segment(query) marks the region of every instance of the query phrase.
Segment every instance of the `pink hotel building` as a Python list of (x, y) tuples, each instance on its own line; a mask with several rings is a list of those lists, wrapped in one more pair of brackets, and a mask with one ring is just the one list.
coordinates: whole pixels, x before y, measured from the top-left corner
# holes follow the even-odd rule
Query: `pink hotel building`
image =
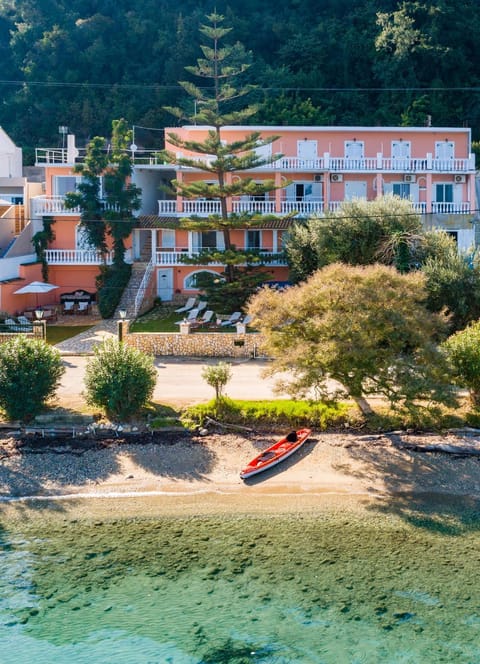
[[(228, 201), (229, 210), (267, 213), (270, 219), (260, 228), (233, 231), (232, 241), (239, 248), (258, 249), (267, 256), (279, 253), (291, 222), (283, 218), (294, 213), (299, 217), (322, 215), (327, 210), (335, 210), (345, 199), (362, 198), (369, 200), (390, 193), (409, 199), (427, 227), (444, 229), (455, 237), (460, 251), (468, 251), (475, 243), (476, 196), (475, 191), (475, 160), (471, 148), (471, 131), (467, 128), (413, 127), (281, 127), (233, 126), (222, 128), (222, 137), (227, 142), (236, 140), (247, 132), (259, 131), (263, 137), (280, 136), (273, 144), (261, 149), (263, 156), (284, 155), (270, 164), (250, 171), (247, 176), (256, 180), (273, 179), (280, 188), (262, 197), (241, 196)], [(204, 248), (222, 248), (223, 237), (219, 231), (195, 232), (181, 229), (180, 218), (193, 214), (201, 217), (219, 211), (219, 201), (166, 196), (163, 188), (173, 179), (188, 181), (207, 178), (204, 171), (163, 163), (157, 151), (146, 151), (131, 145), (134, 168), (133, 180), (142, 190), (142, 205), (129, 243), (128, 258), (143, 276), (132, 315), (141, 311), (143, 294), (151, 288), (165, 301), (171, 301), (176, 294), (194, 295), (196, 291), (195, 274), (204, 270), (222, 272), (222, 265), (198, 266), (181, 262), (185, 255), (193, 256)], [(4, 255), (0, 254), (0, 309), (13, 312), (29, 305), (28, 296), (12, 295), (24, 282), (40, 278), (40, 266), (25, 249), (25, 237), (43, 229), (43, 216), (53, 217), (55, 238), (46, 252), (50, 281), (59, 286), (53, 298), (76, 289), (95, 290), (95, 279), (101, 259), (95, 249), (87, 246), (79, 222), (79, 210), (65, 209), (64, 195), (75, 188), (78, 178), (71, 170), (84, 154), (75, 147), (75, 137), (69, 134), (66, 147), (59, 149), (36, 149), (36, 166), (44, 169), (44, 192), (25, 201), (29, 211), (29, 221)], [(165, 147), (180, 156), (196, 156), (178, 153), (168, 142), (168, 133), (175, 133), (185, 139), (201, 141), (209, 129), (201, 125), (165, 129)], [(286, 261), (277, 258), (268, 266), (274, 280), (288, 279)], [(17, 260), (16, 243), (25, 256), (25, 261)], [(246, 177), (245, 173), (229, 174), (232, 179)], [(4, 179), (0, 175), (0, 199)]]

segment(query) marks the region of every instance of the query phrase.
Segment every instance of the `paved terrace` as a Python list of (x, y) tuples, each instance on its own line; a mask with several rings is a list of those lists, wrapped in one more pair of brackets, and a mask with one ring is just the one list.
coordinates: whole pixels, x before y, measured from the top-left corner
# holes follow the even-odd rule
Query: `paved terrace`
[[(103, 319), (91, 316), (59, 316), (56, 325), (94, 325), (88, 330), (81, 332), (77, 335), (59, 343), (55, 347), (63, 354), (70, 354), (74, 355), (88, 353), (92, 353), (95, 346), (101, 343), (105, 338), (117, 337), (117, 319)], [(47, 327), (47, 337), (48, 335), (48, 325)]]

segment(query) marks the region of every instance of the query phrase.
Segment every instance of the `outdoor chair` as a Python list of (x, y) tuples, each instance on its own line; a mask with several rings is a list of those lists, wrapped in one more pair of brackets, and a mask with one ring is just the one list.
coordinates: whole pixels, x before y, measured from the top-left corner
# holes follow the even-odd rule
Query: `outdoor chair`
[(209, 326), (212, 321), (214, 314), (214, 310), (206, 310), (201, 318), (197, 318), (190, 323), (192, 329), (196, 329), (194, 328)]
[(78, 304), (77, 309), (77, 313), (79, 314), (86, 315), (89, 313), (89, 309), (90, 305), (89, 302), (85, 301), (80, 301)]
[(73, 301), (65, 301), (63, 304), (63, 314), (73, 314), (74, 312), (75, 302)]
[(12, 318), (7, 318), (4, 320), (4, 324), (9, 330), (14, 331), (19, 331), (23, 330), (23, 326), (21, 325), (16, 321)]
[(176, 321), (175, 324), (179, 325), (185, 322), (191, 323), (193, 321), (197, 318), (199, 310), (197, 309), (193, 309), (189, 311), (187, 316), (183, 319), (179, 321)]
[(198, 311), (199, 312), (207, 308), (207, 302), (202, 300), (203, 301), (200, 301), (196, 307)]
[(32, 328), (32, 322), (24, 315), (18, 315), (17, 319), (21, 326), (30, 329)]
[(223, 327), (228, 326), (234, 326), (240, 319), (242, 315), (243, 314), (239, 311), (235, 311), (237, 312), (232, 313), (228, 319), (223, 321), (219, 324)]
[(181, 307), (175, 310), (175, 313), (181, 313), (189, 311), (193, 308), (194, 308), (196, 299), (195, 297), (190, 297), (185, 304)]
[(247, 325), (251, 322), (252, 318), (252, 316), (250, 315), (246, 315), (241, 322), (245, 325)]
[(47, 320), (54, 321), (58, 318), (57, 317), (56, 309), (43, 309), (43, 319), (47, 321)]

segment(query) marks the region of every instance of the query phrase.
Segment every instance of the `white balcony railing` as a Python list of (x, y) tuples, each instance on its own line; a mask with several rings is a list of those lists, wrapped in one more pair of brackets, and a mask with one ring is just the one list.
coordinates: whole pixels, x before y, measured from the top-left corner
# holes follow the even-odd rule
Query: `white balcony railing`
[(220, 205), (220, 201), (212, 200), (184, 200), (183, 207), (183, 212), (186, 214), (200, 215), (198, 216), (213, 214), (219, 214), (221, 211)]
[(32, 198), (32, 212), (34, 216), (65, 215), (77, 215), (81, 213), (80, 207), (76, 207), (71, 209), (66, 208), (65, 203), (65, 196), (41, 196)]
[[(103, 263), (103, 258), (101, 253), (95, 250), (83, 249), (50, 249), (45, 252), (46, 259), (49, 264), (64, 265), (97, 265)], [(112, 262), (112, 255), (108, 253), (105, 261), (109, 264)]]
[(412, 206), (415, 212), (421, 214), (425, 214), (426, 210), (426, 203), (424, 202), (417, 202), (411, 201)]
[[(443, 159), (435, 159), (433, 151), (419, 157), (410, 157), (404, 158), (386, 157), (381, 153), (371, 156), (354, 159), (332, 155), (327, 152), (322, 156), (309, 159), (286, 155), (271, 163), (252, 170), (268, 171), (307, 172), (366, 172), (385, 171), (419, 173), (427, 171), (465, 173), (475, 171), (475, 158), (472, 153), (467, 157)], [(85, 149), (68, 150), (67, 148), (36, 148), (36, 165), (71, 165), (84, 160), (86, 153)], [(137, 149), (130, 152), (134, 164), (160, 167), (164, 169), (175, 170), (176, 166), (165, 161), (160, 150), (149, 150)], [(202, 156), (185, 154), (179, 152), (176, 156), (191, 159), (202, 163), (211, 164), (215, 157), (211, 155)]]
[(471, 206), (469, 202), (461, 202), (457, 203), (451, 202), (432, 202), (432, 212), (435, 213), (460, 214), (467, 214), (471, 212)]
[[(195, 252), (167, 250), (165, 251), (160, 250), (156, 252), (156, 265), (165, 266), (172, 266), (185, 264), (184, 263), (185, 258), (193, 258), (198, 254)], [(286, 260), (278, 257), (278, 253), (263, 251), (259, 253), (269, 265), (286, 265)], [(221, 263), (209, 263), (209, 265), (224, 265)], [(247, 251), (249, 250), (236, 247), (240, 251)]]
[(290, 214), (296, 211), (299, 215), (312, 214), (321, 214), (324, 210), (324, 204), (323, 200), (316, 201), (312, 200), (307, 200), (293, 201), (287, 200), (282, 202), (281, 209), (282, 214)]
[[(73, 208), (67, 208), (65, 204), (65, 196), (40, 196), (32, 198), (32, 214), (35, 216), (71, 215), (77, 215), (81, 214), (81, 209), (78, 205)], [(118, 210), (118, 206), (108, 204), (104, 201), (101, 201), (101, 206), (103, 210)]]
[(177, 210), (177, 204), (176, 200), (158, 200), (158, 212), (159, 216), (167, 214), (176, 214)]
[(233, 201), (232, 208), (233, 206), (233, 212), (238, 213), (250, 213), (271, 214), (275, 214), (275, 201)]

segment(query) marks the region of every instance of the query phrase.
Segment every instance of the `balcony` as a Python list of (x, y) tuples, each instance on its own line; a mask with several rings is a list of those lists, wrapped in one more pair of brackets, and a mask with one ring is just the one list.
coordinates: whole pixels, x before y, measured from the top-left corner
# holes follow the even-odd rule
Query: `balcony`
[[(447, 159), (435, 159), (433, 152), (419, 157), (386, 157), (381, 153), (354, 159), (338, 156), (326, 152), (321, 156), (309, 159), (304, 159), (297, 156), (284, 155), (281, 159), (252, 170), (256, 171), (271, 172), (277, 171), (290, 173), (301, 172), (324, 173), (328, 176), (329, 172), (361, 173), (388, 172), (424, 173), (429, 172), (466, 174), (475, 172), (475, 158), (473, 154), (466, 157)], [(70, 151), (66, 148), (56, 148), (50, 149), (36, 148), (36, 165), (40, 166), (57, 165), (73, 165), (84, 160), (86, 150), (80, 150)], [(160, 150), (137, 150), (131, 152), (132, 160), (136, 166), (149, 166), (171, 170), (175, 170), (175, 165), (167, 163), (163, 160)], [(176, 156), (192, 159), (202, 163), (211, 164), (215, 158), (209, 155), (202, 156), (179, 153)], [(195, 170), (195, 168), (182, 167), (183, 170)]]
[[(176, 200), (158, 200), (158, 212), (159, 216), (167, 216), (180, 217), (184, 215), (208, 216), (210, 214), (221, 214), (220, 201), (183, 200), (183, 211), (178, 211)], [(232, 211), (237, 214), (241, 213), (258, 214), (277, 214), (277, 213), (274, 200), (261, 200), (241, 201), (237, 200), (232, 202)], [(323, 212), (323, 200), (302, 199), (297, 201), (283, 201), (281, 210), (278, 214), (290, 214), (295, 211), (300, 215)]]
[(300, 216), (315, 214), (323, 214), (324, 210), (324, 204), (323, 200), (306, 200), (304, 199), (296, 201), (287, 200), (282, 202), (281, 207), (281, 214), (291, 214), (295, 212)]
[[(184, 260), (186, 258), (192, 259), (197, 255), (197, 252), (193, 252), (173, 250), (160, 250), (156, 252), (155, 261), (157, 266), (168, 266), (185, 265)], [(287, 264), (286, 259), (279, 257), (279, 252), (259, 251), (260, 255), (268, 265), (277, 266), (283, 266)], [(237, 247), (238, 252), (247, 251), (252, 251), (244, 248)], [(220, 266), (225, 265), (222, 263), (208, 263), (212, 266)]]
[[(76, 206), (73, 208), (67, 208), (65, 204), (65, 196), (40, 196), (32, 198), (32, 215), (37, 217), (46, 216), (56, 216), (60, 215), (65, 216), (79, 216), (82, 211), (80, 207)], [(102, 210), (113, 209), (117, 209), (117, 207), (110, 205), (103, 201), (102, 206)]]
[(68, 210), (65, 205), (65, 196), (41, 196), (32, 198), (32, 212), (33, 216), (43, 216), (66, 215), (74, 215), (78, 216), (81, 212), (80, 206)]
[[(104, 262), (102, 254), (96, 250), (84, 249), (50, 249), (45, 251), (45, 256), (48, 264), (53, 265), (98, 265)], [(109, 252), (106, 257), (106, 263), (111, 264), (112, 260), (112, 256)]]
[(232, 206), (234, 213), (247, 213), (270, 214), (275, 214), (275, 201), (271, 200), (251, 200), (249, 201), (233, 201)]
[(472, 207), (469, 202), (432, 202), (432, 213), (451, 214), (466, 214), (473, 213)]

